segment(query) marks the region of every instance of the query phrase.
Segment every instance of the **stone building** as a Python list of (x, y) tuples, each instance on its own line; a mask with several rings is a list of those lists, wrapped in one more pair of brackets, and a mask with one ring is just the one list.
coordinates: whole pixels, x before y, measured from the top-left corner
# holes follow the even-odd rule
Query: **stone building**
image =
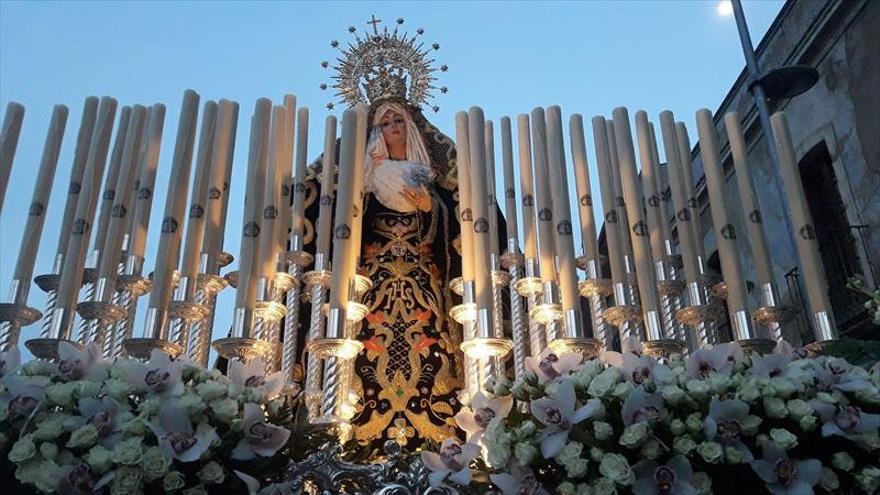
[[(865, 298), (845, 288), (849, 276), (862, 275), (870, 288), (880, 284), (880, 0), (788, 0), (756, 49), (762, 71), (788, 65), (805, 65), (817, 69), (820, 80), (807, 92), (792, 99), (770, 102), (770, 112), (786, 111), (804, 186), (818, 236), (837, 325), (843, 336), (878, 339), (880, 332), (863, 306)], [(803, 309), (807, 304), (802, 278), (798, 275), (798, 258), (780, 187), (775, 181), (756, 108), (747, 87), (748, 79), (744, 68), (714, 115), (726, 176), (725, 193), (737, 232), (746, 232), (723, 118), (726, 112), (738, 111), (746, 137), (753, 181), (757, 189), (781, 300), (801, 311), (784, 329), (789, 340), (812, 341), (812, 329)], [(697, 147), (692, 153), (698, 200), (701, 207), (701, 229), (710, 267), (719, 268), (700, 151)], [(744, 270), (751, 281), (755, 279), (753, 261), (745, 234), (737, 238)], [(760, 301), (757, 289), (749, 292), (753, 309)]]

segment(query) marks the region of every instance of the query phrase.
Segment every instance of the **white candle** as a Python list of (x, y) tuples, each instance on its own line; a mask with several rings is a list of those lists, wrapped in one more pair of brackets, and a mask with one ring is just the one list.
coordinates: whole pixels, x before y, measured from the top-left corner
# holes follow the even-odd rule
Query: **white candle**
[(575, 114), (570, 117), (569, 128), (571, 138), (572, 158), (575, 175), (583, 252), (589, 269), (591, 262), (593, 267), (587, 274), (588, 278), (602, 278), (601, 270), (598, 255), (598, 245), (588, 164), (582, 116), (579, 114)]
[[(284, 139), (287, 122), (285, 106), (277, 105), (272, 108), (272, 119), (270, 131), (265, 183), (256, 185), (263, 188), (263, 199), (261, 207), (261, 213), (258, 261), (258, 277), (264, 280), (266, 284), (262, 288), (268, 288), (268, 284), (274, 279), (277, 268), (278, 245), (276, 231), (279, 227), (277, 222), (278, 208), (283, 170), (284, 150)], [(268, 301), (273, 295), (266, 293), (256, 295)]]
[(149, 224), (159, 156), (164, 125), (166, 107), (161, 104), (155, 104), (149, 109), (147, 127), (147, 138), (141, 158), (142, 162), (139, 167), (138, 189), (134, 212), (135, 218), (129, 245), (129, 255), (142, 261), (144, 256)]
[[(605, 233), (612, 281), (615, 286), (626, 283), (626, 271), (622, 246), (620, 220), (617, 211), (615, 189), (611, 171), (612, 165), (606, 121), (603, 116), (594, 116), (592, 122), (597, 161), (597, 167), (600, 183), (600, 191), (605, 222)], [(627, 302), (620, 300), (615, 300), (618, 306)]]
[(643, 206), (643, 197), (638, 178), (638, 173), (636, 169), (635, 156), (628, 114), (626, 107), (618, 107), (613, 112), (616, 141), (620, 163), (620, 179), (629, 221), (635, 266), (638, 277), (639, 298), (644, 318), (647, 339), (652, 340), (664, 338), (660, 324), (656, 288), (656, 280), (653, 273), (647, 226), (644, 219)]
[(364, 165), (366, 152), (368, 119), (369, 110), (366, 105), (359, 105), (355, 107), (357, 114), (357, 124), (355, 156), (354, 191), (353, 215), (351, 224), (352, 232), (351, 245), (353, 261), (353, 270), (357, 270), (360, 265), (363, 215), (365, 206), (364, 201)]
[(122, 156), (126, 139), (128, 126), (131, 119), (131, 107), (126, 106), (121, 109), (119, 121), (107, 171), (96, 224), (93, 242), (93, 255), (96, 268), (100, 263), (99, 257), (103, 247), (111, 215), (111, 210), (114, 204), (117, 191), (116, 189), (122, 161)]
[(747, 290), (742, 274), (738, 252), (735, 229), (729, 219), (724, 192), (724, 171), (711, 112), (707, 109), (700, 109), (696, 115), (701, 155), (703, 159), (704, 170), (720, 261), (723, 278), (727, 285), (727, 301), (728, 309), (735, 340), (743, 340), (753, 338), (747, 302)]
[[(661, 252), (665, 255), (673, 255), (671, 240), (672, 238), (668, 212), (666, 206), (671, 200), (671, 194), (665, 194), (665, 181), (663, 177), (664, 170), (668, 171), (668, 166), (661, 168), (654, 124), (649, 122), (649, 135), (651, 143), (652, 155), (652, 163), (656, 166), (655, 181), (655, 185), (660, 201), (660, 227), (664, 244), (664, 250)], [(655, 260), (659, 254), (655, 252)]]
[(212, 162), (206, 208), (206, 222), (204, 239), (202, 245), (202, 250), (206, 255), (204, 270), (210, 274), (217, 274), (219, 269), (217, 258), (223, 247), (223, 234), (226, 222), (226, 207), (229, 195), (228, 190), (232, 167), (232, 158), (234, 154), (235, 136), (239, 107), (237, 103), (227, 100), (219, 100), (218, 111), (211, 155)]
[(69, 181), (67, 196), (63, 212), (54, 270), (58, 273), (61, 267), (56, 263), (64, 257), (69, 243), (71, 230), (84, 174), (91, 138), (95, 123), (99, 101), (98, 97), (90, 96), (85, 101), (80, 125), (77, 137)]
[(253, 318), (252, 312), (256, 302), (256, 279), (259, 268), (257, 264), (257, 256), (261, 231), (263, 192), (265, 182), (267, 161), (266, 152), (268, 145), (272, 106), (271, 101), (265, 98), (259, 98), (256, 103), (251, 125), (243, 222), (235, 305), (235, 318), (231, 335), (238, 338), (251, 337)]
[(26, 305), (35, 262), (43, 227), (50, 198), (68, 114), (68, 108), (63, 105), (55, 105), (44, 145), (41, 161), (29, 209), (15, 270), (14, 278), (21, 285), (14, 295), (17, 299), (10, 301), (14, 304)]
[(549, 171), (547, 158), (546, 122), (543, 108), (537, 107), (531, 113), (533, 154), (535, 202), (537, 213), (538, 256), (540, 264), (541, 279), (545, 283), (555, 283), (556, 279), (554, 236), (553, 215), (551, 193), (549, 181)]
[[(648, 233), (653, 259), (665, 266), (665, 252), (663, 232), (661, 226), (664, 222), (664, 216), (657, 187), (659, 170), (659, 164), (655, 160), (651, 127), (645, 111), (640, 110), (636, 114), (636, 128), (639, 147), (639, 155), (641, 166), (641, 176), (647, 213)], [(659, 275), (665, 277), (665, 272)]]
[(117, 103), (113, 98), (103, 97), (99, 105), (96, 122), (89, 148), (83, 180), (83, 185), (78, 199), (76, 211), (59, 284), (58, 295), (50, 336), (57, 339), (69, 339), (70, 329), (72, 324), (76, 301), (82, 282), (88, 237), (90, 233), (91, 223), (95, 215), (101, 180), (105, 166)]
[(485, 121), (482, 109), (476, 106), (470, 108), (468, 115), (469, 120), (468, 125), (469, 136), (470, 162), (471, 196), (472, 200), (474, 243), (474, 283), (475, 301), (477, 305), (478, 319), (476, 328), (478, 337), (484, 338), (492, 337), (491, 320), (488, 316), (492, 306), (492, 280), (490, 270), (490, 224), (488, 218), (489, 212), (486, 162), (485, 131)]
[(555, 192), (552, 197), (555, 253), (558, 258), (559, 270), (559, 284), (562, 308), (566, 315), (565, 330), (567, 338), (584, 338), (584, 330), (577, 279), (575, 255), (569, 198), (569, 189), (567, 181), (561, 110), (559, 106), (551, 106), (546, 111), (547, 161), (551, 190)]
[(129, 112), (129, 123), (125, 126), (127, 131), (123, 141), (122, 150), (119, 157), (119, 167), (116, 183), (110, 186), (115, 192), (111, 208), (111, 213), (102, 245), (97, 246), (103, 254), (98, 267), (98, 277), (104, 280), (100, 288), (102, 292), (96, 294), (97, 300), (111, 303), (115, 290), (115, 282), (120, 258), (123, 235), (128, 223), (127, 215), (133, 212), (131, 199), (138, 166), (138, 157), (144, 133), (147, 113), (146, 108), (140, 105), (135, 105)]
[[(350, 282), (353, 272), (354, 261), (351, 255), (351, 238), (355, 189), (356, 158), (358, 113), (353, 109), (348, 109), (343, 115), (336, 204), (333, 233), (333, 268), (330, 293), (328, 300), (330, 309), (344, 315), (348, 305)], [(344, 338), (344, 320), (327, 325), (327, 338)]]
[(184, 94), (182, 108), (172, 160), (172, 166), (160, 231), (159, 244), (148, 308), (144, 337), (149, 338), (162, 339), (166, 338), (167, 311), (174, 287), (173, 274), (178, 265), (183, 223), (186, 208), (190, 171), (195, 141), (195, 131), (198, 114), (199, 95), (194, 90), (187, 90)]
[(725, 123), (735, 170), (743, 216), (745, 217), (746, 229), (753, 257), (758, 282), (761, 287), (774, 284), (774, 278), (767, 240), (764, 232), (760, 207), (752, 180), (752, 176), (748, 160), (748, 153), (738, 114), (734, 111), (725, 115)]
[(606, 127), (610, 160), (612, 185), (614, 189), (614, 203), (618, 218), (618, 227), (620, 231), (620, 246), (623, 251), (624, 257), (624, 266), (627, 273), (633, 270), (633, 252), (631, 234), (629, 226), (632, 222), (629, 222), (625, 200), (623, 195), (620, 174), (620, 167), (614, 125), (612, 120), (606, 120)]
[(518, 224), (514, 176), (513, 153), (512, 142), (511, 121), (509, 117), (501, 117), (502, 154), (504, 183), (505, 210), (506, 222), (506, 233), (508, 241), (508, 251), (519, 245), (518, 238)]
[(537, 242), (536, 221), (534, 184), (532, 173), (531, 147), (529, 118), (528, 114), (519, 114), (518, 119), (518, 145), (520, 165), (520, 181), (523, 215), (524, 253), (526, 260), (537, 260)]
[(19, 138), (25, 110), (21, 104), (9, 101), (2, 125), (2, 132), (0, 132), (0, 211), (2, 209), (5, 193), (8, 186), (11, 169)]
[(701, 218), (696, 196), (695, 185), (691, 155), (691, 145), (689, 139), (686, 125), (680, 121), (675, 124), (677, 143), (678, 143), (681, 172), (684, 185), (687, 205), (691, 212), (692, 220), (690, 224), (693, 231), (696, 253), (701, 264), (701, 270), (705, 268), (702, 264), (706, 262), (706, 258), (700, 219)]
[(287, 94), (284, 98), (284, 106), (286, 110), (285, 129), (283, 140), (283, 153), (281, 157), (281, 173), (279, 207), (278, 226), (275, 230), (279, 253), (286, 253), (290, 234), (292, 217), (292, 207), (291, 196), (293, 192), (294, 181), (293, 172), (293, 153), (296, 122), (296, 110), (297, 100), (295, 96)]
[(297, 136), (293, 195), (291, 243), (290, 249), (294, 251), (302, 250), (304, 230), (304, 215), (306, 188), (305, 183), (307, 171), (308, 137), (309, 109), (304, 107), (298, 110), (297, 115), (296, 132)]
[(325, 123), (324, 146), (322, 158), (321, 187), (321, 196), (319, 200), (319, 214), (317, 224), (316, 263), (316, 269), (327, 269), (325, 258), (329, 253), (332, 224), (332, 210), (335, 184), (336, 154), (336, 140), (337, 118), (331, 115), (326, 117)]
[(499, 231), (498, 222), (498, 211), (496, 189), (494, 134), (494, 125), (490, 119), (485, 122), (484, 136), (486, 151), (485, 164), (486, 168), (487, 206), (487, 217), (489, 224), (489, 233), (488, 238), (493, 270), (498, 268), (496, 265), (499, 252), (499, 242), (498, 235)]
[(455, 117), (456, 131), (456, 161), (458, 177), (459, 197), (459, 215), (461, 234), (462, 276), (463, 281), (473, 281), (475, 272), (474, 263), (474, 242), (472, 196), (470, 177), (470, 158), (469, 117), (467, 112), (458, 112)]
[(816, 340), (820, 342), (837, 339), (838, 335), (833, 314), (833, 310), (828, 293), (828, 284), (813, 221), (807, 201), (785, 112), (778, 112), (771, 117), (774, 138), (780, 161), (780, 169), (787, 203), (791, 212), (795, 241), (800, 261), (800, 266), (810, 306), (813, 313)]

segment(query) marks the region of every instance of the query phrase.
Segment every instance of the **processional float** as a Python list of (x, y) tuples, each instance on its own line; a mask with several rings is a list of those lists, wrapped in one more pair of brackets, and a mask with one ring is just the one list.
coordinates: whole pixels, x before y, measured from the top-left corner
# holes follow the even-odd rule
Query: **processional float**
[[(309, 110), (289, 94), (277, 106), (264, 97), (256, 101), (251, 119), (241, 240), (237, 271), (220, 273), (234, 258), (223, 250), (240, 105), (229, 100), (207, 101), (199, 112), (200, 95), (190, 89), (183, 96), (163, 214), (154, 220), (152, 206), (166, 110), (164, 104), (124, 106), (118, 113), (116, 99), (87, 97), (78, 130), (60, 236), (51, 270), (33, 280), (47, 294), (44, 312), (28, 304), (34, 268), (69, 110), (61, 104), (53, 110), (8, 301), (0, 305), (0, 352), (17, 345), (22, 329), (43, 319), (39, 334), (24, 343), (37, 358), (54, 359), (60, 341), (96, 345), (105, 357), (148, 358), (154, 349), (207, 366), (210, 346), (226, 359), (263, 359), (269, 369), (282, 371), (290, 391), (303, 389), (311, 422), (346, 429), (359, 397), (351, 393), (355, 358), (364, 346), (355, 337), (368, 308), (360, 301), (373, 282), (359, 273), (365, 195), (362, 173), (366, 151), (368, 107), (358, 103), (343, 112), (337, 159), (337, 119), (326, 117), (320, 182), (333, 185), (320, 193), (314, 255), (304, 251)], [(573, 353), (593, 358), (628, 336), (640, 340), (646, 352), (663, 358), (723, 342), (718, 323), (728, 319), (733, 339), (752, 352), (768, 352), (783, 339), (782, 326), (791, 310), (780, 304), (738, 114), (724, 115), (742, 208), (729, 207), (734, 200), (723, 193), (724, 168), (712, 113), (704, 109), (695, 114), (721, 268), (721, 281), (707, 271), (686, 126), (666, 110), (658, 116), (666, 166), (661, 168), (656, 129), (644, 111), (635, 113), (635, 138), (627, 108), (615, 108), (611, 119), (592, 117), (592, 132), (608, 256), (600, 255), (583, 117), (571, 114), (566, 139), (561, 108), (552, 105), (516, 117), (516, 147), (510, 117), (500, 118), (501, 174), (496, 174), (495, 127), (478, 106), (454, 115), (462, 271), (449, 285), (459, 298), (449, 315), (461, 325), (465, 403), (496, 380), (526, 375), (528, 356)], [(784, 112), (771, 119), (797, 245), (819, 347), (837, 338), (822, 266)], [(0, 208), (24, 117), (23, 106), (10, 102), (4, 119), (0, 156)], [(745, 233), (755, 262), (761, 306), (750, 309), (733, 220), (736, 211), (744, 211)], [(212, 341), (218, 292), (235, 287), (233, 323), (228, 336)], [(152, 274), (144, 273), (146, 236), (152, 220), (161, 229)], [(498, 238), (496, 176), (500, 178), (507, 227), (502, 245)], [(143, 331), (134, 333), (138, 299), (150, 296)], [(578, 212), (582, 255), (576, 256), (572, 207)], [(301, 329), (300, 307), (304, 299), (310, 303), (309, 326)], [(568, 167), (574, 168), (574, 189), (567, 182)], [(305, 369), (304, 380), (294, 372), (299, 362)], [(305, 349), (296, 349), (300, 334), (304, 333)], [(661, 174), (668, 174), (669, 194)]]

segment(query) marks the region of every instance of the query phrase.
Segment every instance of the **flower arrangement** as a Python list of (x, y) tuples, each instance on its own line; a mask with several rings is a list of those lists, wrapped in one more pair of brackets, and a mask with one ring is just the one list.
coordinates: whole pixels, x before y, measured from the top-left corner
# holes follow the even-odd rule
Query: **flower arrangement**
[(436, 452), (421, 452), (423, 462), (433, 473), (430, 483), (464, 492), (484, 493), (493, 488), (505, 494), (672, 494), (683, 495), (742, 492), (799, 495), (817, 493), (876, 493), (880, 484), (880, 387), (880, 362), (869, 371), (836, 357), (807, 357), (780, 343), (773, 355), (746, 355), (735, 342), (697, 351), (686, 358), (674, 357), (664, 363), (642, 353), (639, 342), (627, 339), (622, 353), (607, 352), (600, 358), (581, 363), (578, 356), (553, 354), (550, 350), (528, 360), (529, 373), (515, 382), (494, 383), (491, 394), (478, 393), (455, 420), (467, 433), (467, 444), (448, 438)]
[[(282, 391), (283, 381), (280, 373), (266, 375), (264, 364), (257, 359), (248, 365), (232, 362), (227, 377), (217, 370), (204, 370), (185, 360), (173, 360), (158, 350), (145, 362), (120, 357), (112, 363), (101, 359), (98, 347), (91, 346), (82, 351), (68, 343), (60, 343), (58, 363), (36, 360), (20, 365), (17, 349), (0, 356), (0, 448), (4, 475), (13, 474), (19, 484), (28, 485), (43, 493), (91, 493), (97, 491), (115, 493), (209, 493), (232, 487), (241, 492), (256, 491), (263, 482), (282, 472), (289, 460), (297, 458), (288, 427), (295, 424), (290, 415), (297, 395), (295, 390)], [(309, 435), (299, 435), (299, 448), (308, 444)]]

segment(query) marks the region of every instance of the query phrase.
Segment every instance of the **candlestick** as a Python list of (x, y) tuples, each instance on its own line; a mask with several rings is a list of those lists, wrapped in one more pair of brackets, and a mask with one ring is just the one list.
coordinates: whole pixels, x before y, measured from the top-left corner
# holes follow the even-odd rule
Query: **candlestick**
[(831, 341), (839, 339), (832, 307), (828, 293), (828, 287), (825, 271), (811, 214), (806, 199), (786, 115), (784, 112), (778, 112), (771, 117), (774, 138), (780, 161), (780, 168), (786, 199), (792, 215), (792, 224), (795, 229), (795, 240), (808, 298), (812, 313), (816, 342), (812, 345), (814, 349), (820, 349)]
[(19, 138), (25, 110), (24, 106), (16, 102), (10, 101), (7, 106), (0, 134), (0, 212), (2, 210), (6, 189), (8, 186), (11, 169)]
[(173, 276), (179, 260), (183, 218), (185, 213), (191, 164), (195, 141), (195, 128), (197, 123), (199, 96), (195, 91), (187, 90), (184, 95), (181, 113), (172, 160), (172, 166), (161, 228), (157, 257), (142, 340), (131, 339), (124, 345), (130, 355), (149, 355), (148, 347), (160, 345), (174, 349), (176, 354), (183, 350), (179, 345), (167, 345), (167, 330), (168, 310), (174, 286)]
[[(618, 214), (612, 170), (614, 165), (609, 144), (611, 140), (607, 134), (609, 127), (604, 117), (594, 115), (592, 122), (597, 161), (597, 167), (600, 183), (600, 191), (605, 221), (605, 230), (614, 299), (614, 306), (603, 311), (603, 318), (620, 330), (622, 338), (634, 334), (637, 328), (635, 323), (641, 319), (641, 310), (634, 304), (629, 291), (624, 255), (622, 234), (623, 229), (618, 225), (621, 220)], [(605, 345), (610, 347), (610, 338)]]
[[(660, 315), (648, 235), (648, 230), (643, 211), (643, 197), (639, 182), (631, 131), (627, 109), (619, 106), (612, 112), (620, 167), (619, 171), (630, 227), (634, 259), (638, 280), (639, 297), (644, 321), (645, 337), (648, 342), (667, 339), (660, 321)], [(650, 153), (646, 153), (642, 155), (650, 160)]]
[(261, 227), (263, 195), (263, 188), (265, 181), (267, 160), (263, 158), (267, 151), (272, 107), (270, 100), (261, 97), (256, 103), (251, 125), (250, 141), (246, 189), (245, 212), (243, 217), (242, 238), (239, 260), (238, 281), (236, 294), (234, 319), (232, 331), (232, 338), (242, 339), (251, 338), (254, 320), (253, 312), (256, 301), (256, 281), (258, 270), (255, 261), (260, 236), (263, 232)]
[(70, 237), (70, 231), (81, 187), (81, 183), (98, 107), (98, 98), (93, 96), (85, 99), (81, 122), (77, 136), (66, 201), (64, 209), (60, 235), (51, 273), (36, 277), (34, 281), (43, 290), (47, 293), (47, 302), (40, 334), (40, 338), (48, 338), (51, 327), (51, 320), (50, 316), (57, 300), (57, 290), (64, 259)]
[(112, 330), (107, 357), (114, 357), (123, 352), (123, 343), (132, 337), (138, 298), (148, 292), (152, 285), (150, 280), (142, 275), (145, 246), (151, 212), (152, 201), (162, 136), (164, 128), (165, 106), (161, 104), (155, 104), (148, 109), (146, 132), (138, 158), (138, 167), (136, 186), (131, 189), (134, 194), (133, 216), (126, 228), (129, 232), (127, 251), (121, 274), (117, 279), (117, 285), (119, 304), (126, 310), (126, 317), (115, 324)]
[(80, 304), (78, 310), (83, 322), (82, 332), (78, 340), (82, 343), (94, 342), (103, 349), (107, 330), (106, 325), (114, 323), (125, 316), (123, 308), (113, 304), (113, 299), (116, 294), (115, 286), (122, 254), (121, 248), (123, 233), (128, 223), (126, 217), (131, 206), (130, 200), (138, 165), (138, 156), (141, 146), (146, 115), (146, 108), (140, 105), (136, 105), (128, 112), (129, 118), (119, 159), (116, 183), (110, 187), (115, 191), (111, 214), (101, 246), (97, 247), (95, 253), (103, 253), (98, 259), (97, 280), (92, 285), (93, 289), (85, 301)]
[(324, 144), (322, 159), (322, 169), (320, 178), (321, 186), (321, 196), (319, 202), (319, 214), (317, 224), (316, 258), (315, 269), (328, 269), (327, 257), (329, 251), (332, 222), (332, 212), (334, 192), (334, 185), (336, 164), (335, 163), (337, 118), (331, 115), (326, 117), (325, 123)]
[(691, 155), (692, 148), (690, 142), (686, 125), (682, 122), (675, 122), (675, 132), (678, 148), (679, 164), (685, 192), (685, 202), (691, 213), (690, 227), (693, 231), (694, 247), (700, 268), (704, 274), (706, 270), (705, 264), (706, 260), (702, 231), (700, 227), (700, 221), (701, 217), (696, 196), (695, 185)]
[(237, 131), (237, 126), (239, 114), (239, 103), (221, 99), (220, 104), (221, 118), (224, 105), (230, 107), (229, 130), (228, 142), (222, 140), (220, 146), (214, 153), (217, 158), (216, 174), (212, 176), (212, 189), (209, 196), (220, 199), (219, 211), (215, 209), (210, 221), (210, 226), (206, 231), (205, 245), (209, 246), (209, 261), (208, 265), (209, 273), (217, 273), (218, 268), (227, 265), (233, 261), (232, 255), (223, 251), (227, 218), (228, 205), (230, 196), (229, 192)]
[(488, 196), (488, 173), (486, 163), (485, 121), (482, 110), (478, 107), (470, 107), (468, 114), (469, 152), (469, 175), (471, 183), (471, 208), (473, 216), (474, 297), (477, 309), (476, 331), (478, 338), (491, 338), (494, 334), (489, 316), (492, 307), (491, 248)]
[(708, 323), (721, 316), (719, 307), (708, 304), (703, 284), (703, 271), (698, 257), (696, 245), (697, 241), (694, 237), (695, 229), (691, 228), (692, 212), (687, 203), (687, 194), (684, 182), (680, 153), (673, 115), (669, 110), (660, 113), (660, 122), (667, 162), (669, 180), (676, 212), (676, 225), (682, 254), (689, 301), (689, 306), (676, 313), (679, 321), (694, 327), (699, 337), (699, 346), (716, 343), (715, 337)]
[(10, 291), (9, 303), (0, 303), (0, 342), (0, 352), (4, 352), (17, 345), (21, 327), (35, 322), (40, 316), (40, 312), (27, 306), (27, 302), (34, 265), (44, 224), (46, 208), (49, 202), (69, 109), (63, 105), (55, 105), (50, 122), (37, 175), (37, 180), (34, 188)]
[(761, 307), (755, 313), (755, 320), (767, 327), (773, 339), (779, 341), (783, 339), (781, 323), (789, 311), (781, 305), (774, 277), (768, 245), (763, 226), (762, 214), (753, 183), (745, 140), (740, 124), (739, 116), (735, 111), (725, 114), (725, 124), (733, 158), (740, 200), (746, 223), (746, 232), (751, 250), (761, 297)]
[[(57, 346), (57, 341), (69, 339), (77, 295), (82, 283), (88, 236), (90, 232), (91, 222), (94, 217), (101, 177), (103, 175), (116, 108), (116, 101), (109, 97), (103, 97), (98, 108), (97, 119), (90, 144), (83, 180), (83, 185), (77, 204), (74, 222), (59, 283), (57, 302), (50, 315), (51, 323), (49, 338)], [(40, 339), (33, 339), (28, 342), (28, 347), (38, 357), (45, 354), (45, 347), (53, 347)]]
[(96, 268), (100, 265), (100, 254), (104, 245), (116, 195), (116, 189), (119, 175), (122, 164), (122, 157), (132, 110), (131, 106), (126, 106), (121, 109), (119, 121), (106, 176), (103, 189), (93, 243), (91, 265)]
[(502, 117), (500, 121), (501, 125), (503, 171), (504, 188), (506, 227), (506, 233), (508, 244), (507, 248), (508, 252), (516, 252), (519, 250), (510, 248), (514, 245), (519, 246), (517, 206), (514, 177), (513, 151), (512, 142), (511, 121), (509, 117)]
[(292, 217), (292, 225), (290, 251), (302, 250), (304, 230), (304, 209), (306, 189), (305, 184), (307, 172), (308, 132), (309, 110), (305, 107), (299, 109), (297, 113), (296, 136), (297, 134), (296, 158), (294, 176), (294, 183)]
[(634, 303), (638, 304), (637, 295), (633, 288), (635, 284), (635, 270), (630, 227), (631, 223), (628, 219), (627, 210), (621, 184), (619, 159), (616, 141), (616, 134), (612, 120), (605, 120), (611, 168), (611, 177), (614, 190), (614, 202), (618, 217), (618, 226), (620, 233), (621, 247), (623, 251), (624, 266), (627, 274), (627, 288)]
[(260, 237), (258, 259), (258, 272), (259, 280), (257, 300), (269, 300), (273, 297), (271, 283), (278, 268), (278, 258), (276, 229), (280, 228), (276, 221), (279, 209), (280, 189), (283, 171), (284, 149), (284, 139), (286, 132), (287, 117), (285, 106), (277, 105), (272, 108), (272, 124), (270, 130), (268, 153), (268, 163), (265, 183), (258, 186), (263, 188), (262, 218), (261, 229), (264, 234)]
[(731, 327), (734, 337), (744, 348), (767, 352), (774, 350), (775, 342), (765, 339), (759, 339), (753, 330), (752, 320), (747, 303), (747, 289), (742, 274), (737, 248), (735, 227), (730, 223), (724, 193), (724, 171), (711, 112), (707, 109), (701, 109), (696, 113), (701, 154), (703, 158), (704, 169), (712, 216), (723, 277), (727, 287), (727, 303)]

